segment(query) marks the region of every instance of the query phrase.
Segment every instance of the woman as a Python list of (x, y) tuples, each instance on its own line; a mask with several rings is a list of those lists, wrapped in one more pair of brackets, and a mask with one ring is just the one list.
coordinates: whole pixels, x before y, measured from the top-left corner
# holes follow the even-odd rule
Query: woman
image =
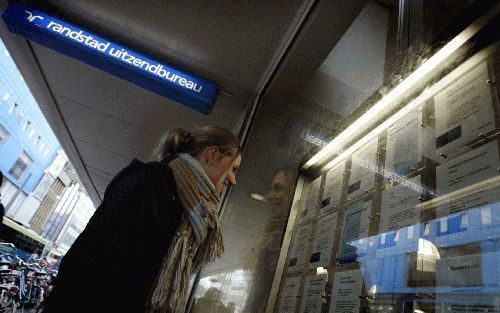
[(190, 275), (206, 262), (222, 255), (223, 247), (220, 226), (216, 210), (220, 196), (225, 187), (236, 185), (236, 176), (241, 160), (239, 142), (229, 131), (215, 127), (203, 127), (192, 132), (177, 128), (163, 137), (154, 154), (157, 161), (146, 163), (135, 160), (113, 178), (106, 189), (102, 203), (62, 261), (54, 290), (44, 312), (169, 312), (173, 313), (184, 312)]

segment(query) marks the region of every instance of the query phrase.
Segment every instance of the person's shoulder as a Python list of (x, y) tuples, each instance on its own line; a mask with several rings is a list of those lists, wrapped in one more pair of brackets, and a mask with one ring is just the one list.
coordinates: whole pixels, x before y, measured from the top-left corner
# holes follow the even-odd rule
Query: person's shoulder
[(137, 159), (133, 159), (130, 163), (116, 174), (107, 186), (105, 194), (115, 193), (113, 192), (120, 191), (127, 192), (131, 190), (136, 186), (141, 183), (142, 178), (146, 173), (148, 168), (147, 164)]
[(166, 182), (168, 185), (175, 184), (172, 170), (168, 165), (168, 161), (156, 161), (144, 162), (137, 159), (133, 159), (130, 164), (121, 170), (112, 180), (109, 184), (107, 190), (114, 189), (119, 186), (120, 189), (130, 189), (138, 186), (147, 187), (151, 185), (155, 185)]

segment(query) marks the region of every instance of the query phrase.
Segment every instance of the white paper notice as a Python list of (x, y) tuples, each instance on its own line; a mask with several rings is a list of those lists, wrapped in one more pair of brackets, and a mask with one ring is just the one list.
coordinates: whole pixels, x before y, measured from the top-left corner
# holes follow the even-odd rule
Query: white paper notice
[(436, 149), (438, 154), (441, 153), (447, 154), (464, 145), (474, 139), (478, 138), (480, 133), (484, 134), (495, 129), (492, 97), (489, 84), (487, 83), (488, 77), (487, 63), (483, 62), (434, 97), (435, 104), (436, 126)]
[(491, 177), (498, 175), (498, 169), (500, 165), (497, 142), (493, 141), (476, 149), (451, 160), (446, 163), (441, 165), (436, 168), (437, 184), (437, 195), (444, 195), (452, 191), (458, 190), (462, 188), (467, 187)]
[(422, 133), (420, 124), (422, 123), (422, 117), (421, 106), (420, 108), (411, 112), (398, 121), (387, 130), (387, 153), (385, 163), (385, 169), (396, 174), (404, 176), (410, 172), (411, 168), (417, 169), (423, 153), (422, 148)]
[(375, 184), (376, 173), (378, 172), (377, 157), (378, 137), (354, 153), (351, 158), (352, 162), (351, 171), (349, 179), (348, 198), (351, 199), (373, 189)]
[(491, 299), (486, 299), (489, 302), (483, 301), (476, 303), (469, 303), (477, 300), (475, 298), (471, 299), (472, 301), (465, 303), (462, 301), (458, 301), (455, 303), (450, 303), (450, 300), (446, 298), (443, 299), (444, 305), (440, 301), (438, 296), (436, 299), (436, 313), (444, 307), (443, 313), (477, 313), (481, 312), (494, 313), (500, 313), (500, 304), (496, 304), (494, 296), (491, 296)]
[(286, 279), (282, 288), (280, 307), (279, 312), (282, 313), (295, 313), (295, 308), (296, 308), (300, 285), (300, 277), (291, 277)]
[(344, 175), (345, 171), (345, 165), (346, 163), (345, 159), (328, 171), (326, 175), (326, 179), (323, 196), (321, 201), (321, 205), (320, 214), (325, 214), (329, 209), (337, 208), (340, 203), (340, 199), (342, 191)]
[[(379, 232), (384, 233), (420, 223), (420, 210), (415, 207), (420, 202), (419, 198), (422, 194), (419, 188), (412, 189), (413, 184), (408, 184), (410, 187), (399, 184), (391, 187), (382, 193), (382, 201), (381, 210)], [(416, 185), (421, 186), (420, 175), (409, 180)]]
[(483, 274), (481, 256), (480, 254), (468, 255), (456, 257), (451, 257), (444, 259), (437, 259), (437, 267), (436, 280), (437, 286), (458, 288), (461, 287), (478, 287), (483, 286), (482, 278)]
[(313, 244), (313, 248), (310, 259), (309, 268), (314, 269), (318, 267), (325, 267), (330, 265), (333, 245), (336, 233), (337, 221), (337, 213), (336, 211), (319, 219), (317, 223), (316, 230), (315, 238)]
[(360, 270), (350, 270), (352, 271), (339, 272), (335, 273), (333, 283), (329, 313), (358, 313), (360, 306), (360, 297), (363, 286), (363, 277)]
[(317, 275), (313, 276), (308, 276), (306, 279), (304, 288), (303, 297), (300, 313), (321, 313), (322, 303), (323, 305), (323, 299), (327, 276), (325, 275)]
[(304, 223), (310, 220), (314, 216), (319, 205), (318, 203), (320, 192), (321, 180), (321, 176), (312, 182), (307, 186), (307, 192), (304, 209), (300, 214), (299, 219), (299, 223)]
[(310, 236), (312, 225), (313, 224), (309, 223), (299, 227), (295, 235), (291, 249), (288, 267), (288, 273), (303, 270), (304, 264), (305, 254), (309, 246)]
[(347, 208), (345, 212), (339, 255), (341, 259), (354, 259), (359, 256), (363, 255), (366, 251), (363, 251), (363, 243), (366, 243), (368, 239), (371, 211), (372, 199), (365, 201), (358, 201)]
[[(452, 214), (458, 213), (472, 209), (478, 209), (480, 208), (487, 213), (488, 207), (491, 212), (491, 205), (498, 203), (498, 191), (495, 189), (490, 189), (488, 190), (482, 190), (471, 195), (451, 201), (447, 203), (437, 207), (436, 212), (436, 217), (444, 217), (448, 216)], [(486, 216), (481, 218), (486, 219)]]

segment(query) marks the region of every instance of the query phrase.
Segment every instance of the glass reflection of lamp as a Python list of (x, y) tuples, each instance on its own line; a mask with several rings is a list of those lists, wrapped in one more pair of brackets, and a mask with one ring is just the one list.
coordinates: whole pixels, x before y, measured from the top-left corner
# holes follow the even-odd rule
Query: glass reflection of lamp
[(251, 198), (255, 199), (253, 200), (261, 201), (265, 202), (266, 201), (265, 197), (261, 195), (256, 193), (253, 193), (249, 196), (251, 196)]

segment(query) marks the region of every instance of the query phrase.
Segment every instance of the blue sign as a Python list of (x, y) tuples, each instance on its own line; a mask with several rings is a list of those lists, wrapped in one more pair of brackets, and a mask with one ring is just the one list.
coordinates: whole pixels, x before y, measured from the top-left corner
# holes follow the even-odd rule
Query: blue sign
[(14, 3), (2, 15), (10, 31), (49, 48), (98, 68), (102, 70), (187, 106), (205, 114), (210, 113), (218, 96), (219, 89), (216, 84), (182, 72), (173, 67), (108, 40), (77, 26), (70, 24), (23, 3)]

